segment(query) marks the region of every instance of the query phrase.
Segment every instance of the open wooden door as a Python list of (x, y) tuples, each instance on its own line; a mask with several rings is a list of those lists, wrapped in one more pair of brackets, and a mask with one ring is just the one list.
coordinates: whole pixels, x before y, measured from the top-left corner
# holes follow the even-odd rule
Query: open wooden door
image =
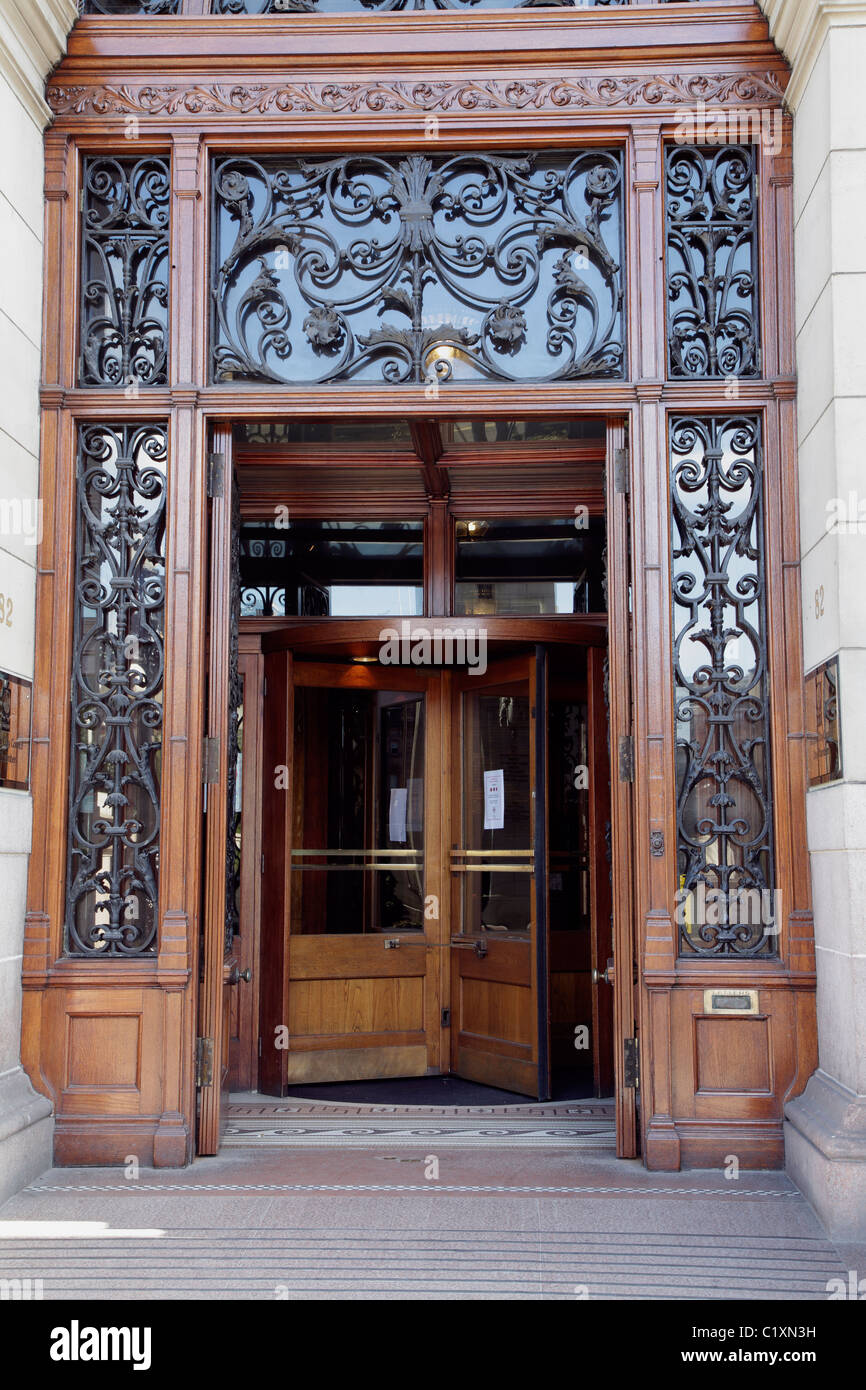
[(637, 986), (633, 916), (633, 866), (635, 853), (632, 832), (632, 802), (633, 764), (631, 664), (631, 620), (628, 489), (616, 485), (618, 461), (626, 443), (624, 421), (609, 421), (607, 432), (607, 513), (609, 557), (620, 557), (608, 566), (609, 650), (609, 743), (611, 764), (610, 799), (612, 875), (612, 971), (607, 972), (607, 983), (612, 984), (617, 1157), (636, 1157), (639, 1146), (638, 1119), (638, 1052), (636, 992)]
[(231, 994), (239, 979), (235, 947), (234, 781), (237, 773), (236, 724), (240, 693), (238, 657), (239, 575), (233, 550), (239, 522), (231, 465), (231, 433), (229, 428), (217, 428), (214, 443), (222, 481), (212, 488), (210, 582), (211, 604), (209, 642), (207, 733), (204, 752), (205, 818), (204, 899), (198, 1035), (196, 1049), (196, 1080), (199, 1096), (197, 1152), (208, 1156), (217, 1153), (226, 1112), (225, 1100), (228, 1092)]
[[(438, 917), (425, 911), (428, 858), (439, 864), (439, 777), (428, 778), (427, 766), (439, 766), (439, 674), (412, 668), (293, 659), (286, 650), (266, 653), (264, 853), (260, 1087), (267, 1094), (284, 1094), (294, 1084), (424, 1075), (438, 1063), (440, 1022)], [(427, 751), (435, 739), (436, 758)]]
[(610, 770), (607, 717), (604, 705), (604, 651), (592, 646), (587, 652), (587, 737), (589, 764), (589, 817), (592, 991), (592, 1025), (591, 1034), (596, 1094), (600, 1097), (613, 1096), (615, 1088), (613, 1035), (614, 1025), (612, 907), (611, 823), (610, 818)]
[(454, 681), (459, 754), (455, 760), (452, 806), (454, 819), (451, 855), (452, 893), (452, 1072), (467, 1079), (542, 1099), (550, 1098), (548, 1016), (547, 920), (546, 653), (540, 646), (534, 653), (491, 663), (484, 674), (464, 673)]

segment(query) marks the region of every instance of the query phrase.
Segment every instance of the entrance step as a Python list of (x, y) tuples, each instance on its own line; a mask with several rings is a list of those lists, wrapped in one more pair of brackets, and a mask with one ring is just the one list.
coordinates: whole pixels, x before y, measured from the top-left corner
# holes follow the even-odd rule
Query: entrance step
[(614, 1100), (536, 1102), (490, 1105), (416, 1105), (326, 1101), (288, 1097), (279, 1099), (250, 1094), (231, 1097), (222, 1147), (377, 1147), (381, 1144), (415, 1146), (436, 1143), (450, 1147), (474, 1147), (478, 1146), (582, 1148), (606, 1152), (615, 1151)]

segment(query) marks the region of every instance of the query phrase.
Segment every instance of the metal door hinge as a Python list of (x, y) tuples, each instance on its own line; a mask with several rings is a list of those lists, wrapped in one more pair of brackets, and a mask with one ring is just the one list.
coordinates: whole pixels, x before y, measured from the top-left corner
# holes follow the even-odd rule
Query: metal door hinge
[(441, 1024), (444, 1028), (450, 1026), (451, 1020), (451, 1012), (450, 1008), (443, 1008), (441, 1012)]
[(212, 784), (218, 782), (219, 776), (220, 741), (218, 737), (204, 737), (203, 742), (202, 765), (202, 779), (205, 784)]
[(197, 1087), (212, 1086), (213, 1079), (214, 1041), (212, 1037), (199, 1037), (196, 1041), (196, 1066), (195, 1083)]
[(639, 1051), (637, 1038), (633, 1037), (624, 1039), (623, 1046), (624, 1055), (623, 1084), (624, 1088), (639, 1089), (640, 1080), (639, 1075)]
[(618, 749), (619, 753), (619, 781), (630, 783), (634, 782), (634, 743), (632, 735), (621, 735), (619, 739)]
[(630, 486), (629, 475), (629, 453), (627, 448), (623, 447), (615, 449), (613, 458), (614, 464), (614, 490), (616, 494), (628, 494)]
[(224, 452), (210, 452), (207, 457), (208, 469), (208, 477), (207, 490), (209, 498), (222, 498), (224, 494), (225, 460)]

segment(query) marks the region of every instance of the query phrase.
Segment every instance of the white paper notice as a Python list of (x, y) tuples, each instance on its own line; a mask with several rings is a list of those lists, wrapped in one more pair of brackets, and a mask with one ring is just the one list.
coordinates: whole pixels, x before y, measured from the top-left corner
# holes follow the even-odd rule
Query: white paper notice
[(504, 827), (504, 781), (503, 770), (484, 771), (484, 830), (500, 829)]
[(407, 808), (408, 788), (392, 788), (390, 794), (389, 817), (389, 840), (396, 842), (405, 843), (407, 836)]

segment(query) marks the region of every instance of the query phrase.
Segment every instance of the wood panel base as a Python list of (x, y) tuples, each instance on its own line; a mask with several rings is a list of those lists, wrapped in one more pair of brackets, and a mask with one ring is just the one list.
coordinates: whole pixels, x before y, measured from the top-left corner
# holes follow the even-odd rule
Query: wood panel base
[(289, 1083), (312, 1083), (421, 1076), (427, 1073), (427, 1044), (411, 1046), (333, 1049), (289, 1053), (287, 1060), (287, 1074)]
[[(72, 980), (54, 981), (44, 990), (24, 990), (23, 1008), (27, 1037), (38, 1057), (37, 1067), (27, 1058), (34, 1084), (53, 1101), (55, 1114), (54, 1161), (58, 1166), (121, 1166), (133, 1159), (142, 1167), (183, 1167), (192, 1160), (193, 1093), (181, 1091), (184, 1045), (184, 1010), (176, 1007), (179, 995), (152, 984), (133, 984), (132, 970), (121, 964), (116, 973), (123, 971), (124, 980), (113, 982), (107, 969), (105, 983), (97, 987)], [(189, 1111), (181, 1111), (178, 1103), (189, 1095)]]
[(496, 1056), (489, 1052), (457, 1046), (455, 1073), (465, 1079), (519, 1094), (537, 1097), (538, 1069), (534, 1062), (506, 1056)]

